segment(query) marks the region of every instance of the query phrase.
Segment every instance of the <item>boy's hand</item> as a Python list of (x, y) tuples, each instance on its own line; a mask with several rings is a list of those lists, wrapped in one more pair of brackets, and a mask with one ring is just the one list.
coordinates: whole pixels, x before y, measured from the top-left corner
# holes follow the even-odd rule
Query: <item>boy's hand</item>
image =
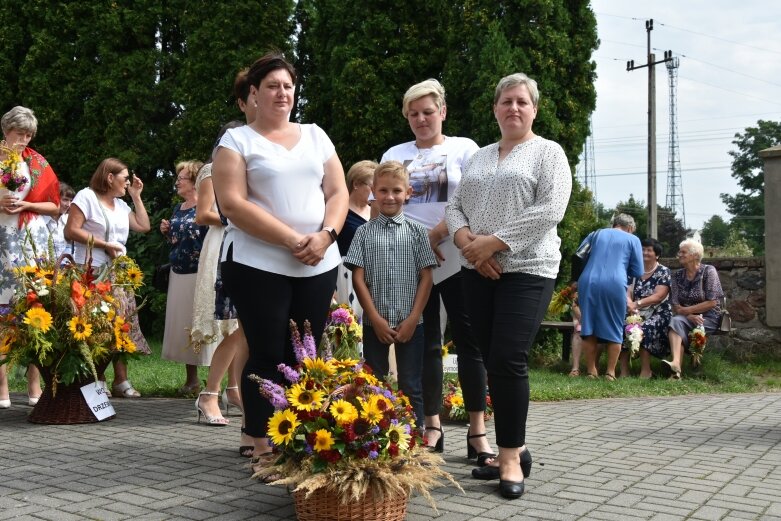
[(400, 343), (405, 343), (411, 340), (417, 326), (418, 321), (412, 317), (408, 317), (396, 326), (396, 341)]
[(371, 323), (373, 329), (378, 339), (384, 344), (390, 345), (398, 341), (397, 336), (397, 332), (389, 326), (388, 322), (384, 319), (380, 318), (379, 320), (372, 320)]

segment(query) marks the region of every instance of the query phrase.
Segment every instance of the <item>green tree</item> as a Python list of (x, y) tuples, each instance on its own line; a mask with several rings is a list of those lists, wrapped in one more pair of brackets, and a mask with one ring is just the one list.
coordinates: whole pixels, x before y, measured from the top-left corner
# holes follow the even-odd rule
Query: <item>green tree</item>
[(178, 30), (181, 34), (182, 45), (171, 55), (176, 64), (177, 73), (172, 95), (180, 108), (172, 124), (175, 150), (179, 159), (208, 159), (218, 130), (225, 123), (234, 119), (244, 119), (232, 96), (232, 86), (237, 71), (248, 66), (266, 51), (276, 49), (286, 53), (291, 60), (294, 4), (293, 0), (269, 0), (258, 2), (211, 2), (201, 0), (183, 2), (184, 7), (176, 14)]
[(409, 86), (430, 77), (440, 77), (447, 50), (445, 43), (446, 25), (443, 18), (450, 5), (443, 0), (424, 2), (361, 2), (353, 0), (304, 0), (299, 2), (296, 12), (297, 20), (302, 29), (298, 39), (298, 65), (303, 77), (298, 104), (303, 121), (316, 123), (325, 129), (334, 143), (345, 167), (361, 159), (378, 158), (391, 145), (412, 139), (409, 128), (401, 113), (401, 101), (403, 94)]
[(586, 0), (561, 1), (521, 0), (507, 1), (485, 0), (462, 0), (454, 3), (450, 13), (449, 50), (444, 75), (449, 94), (449, 131), (454, 134), (470, 136), (483, 145), (496, 140), (500, 134), (492, 113), (493, 91), (500, 78), (513, 72), (524, 72), (537, 81), (541, 96), (537, 117), (534, 126), (535, 133), (560, 143), (574, 166), (589, 130), (588, 119), (596, 104), (595, 67), (590, 55), (598, 46), (595, 17)]
[[(663, 255), (671, 255), (678, 250), (678, 245), (686, 238), (689, 231), (685, 228), (682, 222), (671, 209), (657, 205), (657, 229), (659, 237), (654, 237), (661, 243), (663, 250)], [(629, 199), (625, 202), (619, 202), (616, 206), (614, 213), (624, 213), (632, 216), (636, 222), (636, 230), (635, 235), (642, 239), (648, 236), (648, 208), (644, 201), (637, 201), (631, 193)]]
[(701, 231), (702, 244), (709, 247), (722, 247), (727, 244), (730, 233), (730, 226), (720, 215), (713, 215), (710, 219), (705, 222)]
[(781, 144), (781, 122), (759, 120), (756, 127), (749, 127), (742, 133), (735, 134), (735, 139), (732, 143), (739, 149), (728, 153), (733, 157), (732, 170), (732, 177), (736, 179), (743, 192), (735, 195), (721, 193), (721, 198), (733, 217), (731, 224), (735, 229), (740, 230), (754, 252), (759, 255), (764, 254), (764, 178), (763, 163), (758, 151)]
[(720, 252), (720, 256), (727, 257), (750, 257), (753, 255), (753, 251), (746, 238), (742, 236), (738, 230), (730, 230), (725, 247)]

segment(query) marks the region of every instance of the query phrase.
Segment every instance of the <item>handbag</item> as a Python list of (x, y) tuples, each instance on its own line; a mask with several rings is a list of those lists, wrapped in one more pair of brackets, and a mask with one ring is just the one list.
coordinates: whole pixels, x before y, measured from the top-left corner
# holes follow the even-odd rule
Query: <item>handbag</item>
[(590, 234), (572, 256), (571, 280), (576, 281), (579, 279), (587, 264), (590, 254), (592, 248), (592, 244), (595, 240), (600, 230), (597, 230)]
[(165, 263), (167, 264), (160, 265), (155, 268), (155, 272), (153, 278), (153, 286), (158, 290), (164, 293), (167, 293), (170, 275), (171, 265), (170, 263)]
[(717, 328), (717, 332), (723, 334), (729, 334), (732, 329), (732, 319), (730, 314), (726, 307), (726, 298), (725, 295), (722, 299), (721, 313), (718, 324)]
[[(713, 334), (730, 334), (732, 330), (732, 319), (730, 314), (726, 307), (726, 297), (724, 294), (721, 299), (720, 313), (717, 326)], [(700, 289), (704, 297), (703, 280), (708, 271), (706, 269), (700, 280)]]

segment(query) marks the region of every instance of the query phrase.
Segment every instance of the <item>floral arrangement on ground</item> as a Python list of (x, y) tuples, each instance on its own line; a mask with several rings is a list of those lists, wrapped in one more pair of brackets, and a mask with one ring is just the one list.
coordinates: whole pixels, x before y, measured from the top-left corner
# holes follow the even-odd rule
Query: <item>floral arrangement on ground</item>
[[(465, 408), (462, 389), (458, 380), (446, 382), (446, 391), (443, 400), (443, 410), (447, 418), (457, 421), (469, 421), (469, 415)], [(490, 395), (486, 392), (486, 407), (483, 418), (487, 421), (493, 417), (493, 409)]]
[(259, 384), (261, 393), (272, 403), (276, 411), (268, 422), (268, 435), (275, 448), (274, 461), (253, 475), (275, 484), (291, 486), (308, 496), (316, 490), (326, 489), (338, 495), (342, 503), (358, 501), (369, 493), (380, 498), (407, 495), (414, 489), (435, 505), (429, 490), (445, 480), (460, 488), (450, 475), (438, 467), (443, 461), (438, 455), (420, 449), (422, 439), (407, 397), (373, 375), (371, 369), (356, 358), (333, 358), (328, 342), (324, 342), (318, 355), (309, 324), (305, 322), (303, 340), (295, 323), (291, 320), (290, 327), (297, 365), (292, 367), (281, 364), (278, 368), (288, 383), (286, 387), (266, 379), (252, 376)]
[(16, 285), (14, 296), (8, 306), (0, 306), (0, 354), (7, 355), (1, 362), (24, 367), (32, 363), (50, 373), (53, 394), (58, 383), (67, 385), (90, 375), (97, 379), (96, 365), (107, 361), (115, 354), (126, 357), (133, 354), (136, 348), (130, 336), (130, 317), (125, 304), (127, 292), (142, 284), (143, 274), (132, 259), (122, 256), (96, 270), (89, 264), (76, 264), (68, 254), (54, 260), (53, 246), (50, 241), (47, 255), (39, 255), (28, 235), (25, 242), (31, 253), (22, 253), (19, 266), (13, 269)]

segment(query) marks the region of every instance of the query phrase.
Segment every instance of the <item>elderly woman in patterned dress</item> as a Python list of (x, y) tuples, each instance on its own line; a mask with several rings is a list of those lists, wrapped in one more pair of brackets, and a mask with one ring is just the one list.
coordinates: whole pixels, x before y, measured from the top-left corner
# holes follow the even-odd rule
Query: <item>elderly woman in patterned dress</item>
[(493, 109), (502, 136), (499, 142), (480, 149), (468, 160), (460, 183), (446, 209), (447, 225), (461, 254), (464, 294), (468, 294), (467, 311), (472, 321), (473, 334), (482, 351), (495, 413), (496, 442), (499, 447), (498, 457), (485, 466), (473, 469), (472, 476), (478, 479), (499, 479), (499, 493), (507, 499), (519, 498), (524, 492), (524, 477), (528, 477), (532, 463), (525, 439), (529, 399), (528, 358), (530, 349), (551, 297), (561, 258), (557, 225), (564, 216), (571, 190), (571, 173), (566, 156), (560, 145), (534, 134), (531, 127), (537, 114), (539, 98), (536, 81), (519, 72), (504, 78), (496, 86)]
[[(672, 315), (672, 309), (669, 297), (671, 281), (671, 270), (658, 262), (663, 250), (661, 244), (653, 238), (648, 238), (641, 241), (644, 269), (643, 275), (636, 278), (627, 291), (627, 305), (628, 313), (638, 313), (643, 319), (642, 327), (643, 335), (640, 353), (641, 365), (640, 378), (644, 379), (651, 378), (650, 355), (660, 358), (670, 354), (667, 332)], [(629, 376), (629, 351), (625, 348), (621, 354), (621, 376)]]
[(673, 315), (669, 325), (668, 336), (673, 361), (662, 360), (672, 371), (671, 379), (681, 379), (683, 353), (689, 342), (689, 333), (694, 327), (702, 325), (708, 334), (717, 330), (721, 312), (719, 302), (724, 295), (716, 267), (700, 263), (704, 252), (702, 244), (691, 239), (680, 242), (678, 256), (682, 268), (673, 274), (671, 289), (671, 300)]

